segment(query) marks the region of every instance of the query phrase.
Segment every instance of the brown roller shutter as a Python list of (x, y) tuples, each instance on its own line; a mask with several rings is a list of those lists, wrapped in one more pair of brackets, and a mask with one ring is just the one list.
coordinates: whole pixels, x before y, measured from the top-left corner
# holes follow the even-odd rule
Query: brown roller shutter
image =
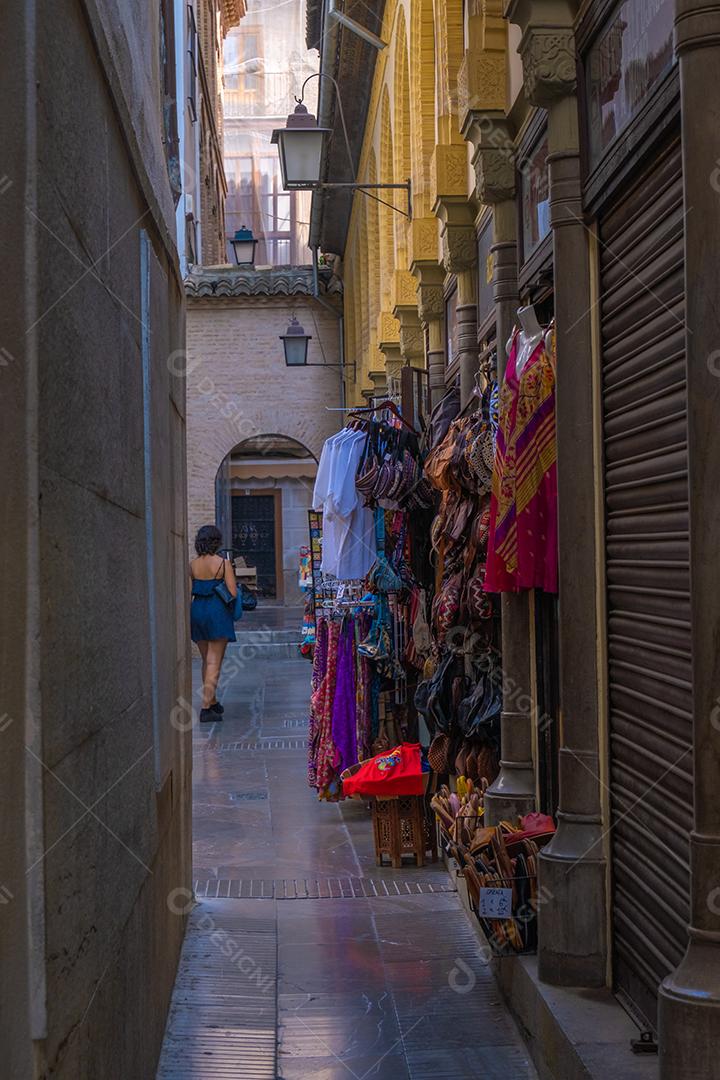
[(692, 818), (692, 727), (685, 354), (684, 349), (683, 198), (680, 147), (677, 141), (654, 160), (647, 172), (602, 219), (600, 229), (601, 313), (605, 474), (607, 601), (612, 882), (613, 968), (616, 993), (651, 1029), (655, 1027), (657, 990), (662, 978), (678, 964), (686, 945), (689, 916), (689, 834)]

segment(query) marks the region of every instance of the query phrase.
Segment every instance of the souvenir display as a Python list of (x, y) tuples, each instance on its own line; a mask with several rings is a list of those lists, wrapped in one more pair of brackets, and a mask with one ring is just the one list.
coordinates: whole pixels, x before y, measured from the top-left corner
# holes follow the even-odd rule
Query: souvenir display
[[(311, 519), (311, 543), (313, 634), (304, 629), (303, 650), (313, 658), (308, 765), (309, 782), (324, 799), (342, 798), (340, 774), (376, 752), (385, 752), (407, 740), (417, 739), (417, 714), (414, 707), (414, 688), (430, 646), (425, 592), (414, 571), (424, 560), (418, 557), (415, 526), (429, 510), (434, 494), (423, 473), (423, 456), (416, 431), (403, 421), (393, 403), (389, 402), (366, 417), (361, 410), (350, 415), (348, 426), (324, 444), (313, 499), (316, 508), (322, 508), (322, 525)], [(426, 528), (420, 545), (426, 546)], [(431, 578), (429, 563), (424, 576)], [(306, 647), (314, 637), (314, 649)]]
[(492, 782), (498, 772), (499, 722), (502, 707), (498, 608), (484, 585), (490, 517), (490, 496), (493, 462), (493, 425), (491, 403), (495, 390), (494, 379), (488, 378), (479, 399), (474, 400), (478, 411), (451, 417), (452, 402), (458, 403), (452, 392), (441, 401), (432, 415), (427, 432), (435, 433), (436, 441), (429, 444), (424, 473), (438, 494), (438, 508), (430, 532), (435, 571), (435, 586), (429, 614), (429, 658), (416, 691), (415, 704), (426, 725), (431, 739), (428, 757), (440, 777), (465, 776), (476, 782)]
[[(450, 391), (432, 412), (421, 439), (390, 402), (350, 413), (348, 426), (324, 444), (313, 503), (322, 513), (322, 544), (311, 536), (310, 555), (315, 631), (307, 774), (321, 799), (371, 798), (378, 859), (391, 853), (395, 866), (405, 853), (422, 860), (431, 848), (427, 809), (431, 807), (447, 849), (466, 879), (470, 902), (500, 952), (532, 949), (535, 919), (524, 916), (536, 893), (537, 823), (488, 829), (484, 821), (484, 794), (499, 772), (502, 683), (498, 591), (527, 585), (528, 530), (511, 525), (517, 510), (527, 511), (535, 524), (548, 519), (554, 499), (554, 386), (543, 345), (521, 365), (509, 361), (507, 377), (500, 390), (490, 368), (469, 408), (460, 413), (458, 393)], [(532, 563), (546, 588), (553, 585), (553, 532), (547, 526), (548, 548)], [(489, 916), (479, 897), (485, 888), (511, 898), (497, 918)], [(382, 809), (386, 800), (417, 798), (402, 811), (416, 824), (399, 826), (403, 814)], [(399, 828), (415, 838), (405, 852), (394, 832)], [(508, 553), (518, 537), (515, 563)]]

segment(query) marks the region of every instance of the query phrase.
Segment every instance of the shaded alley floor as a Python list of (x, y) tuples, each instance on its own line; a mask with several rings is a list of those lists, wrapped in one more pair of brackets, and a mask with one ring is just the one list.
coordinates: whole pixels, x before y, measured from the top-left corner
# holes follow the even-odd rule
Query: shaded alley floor
[[(320, 1080), (418, 1080), (422, 1078), (506, 1080), (536, 1076), (522, 1042), (502, 1002), (489, 969), (481, 960), (478, 941), (441, 862), (419, 869), (407, 863), (401, 870), (376, 868), (369, 812), (354, 800), (337, 805), (319, 803), (307, 784), (305, 739), (310, 664), (287, 650), (239, 645), (228, 651), (226, 684), (220, 694), (226, 708), (224, 722), (194, 730), (194, 870), (196, 898), (181, 959), (157, 1080), (313, 1078)], [(253, 624), (263, 626), (260, 609)]]

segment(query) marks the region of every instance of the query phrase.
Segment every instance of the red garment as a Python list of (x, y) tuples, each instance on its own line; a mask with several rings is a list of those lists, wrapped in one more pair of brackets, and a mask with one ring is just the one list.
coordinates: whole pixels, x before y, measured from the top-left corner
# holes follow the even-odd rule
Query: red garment
[(391, 750), (380, 754), (362, 764), (357, 772), (343, 781), (343, 795), (354, 795), (387, 797), (403, 795), (422, 795), (424, 791), (420, 743), (404, 743)]
[(320, 792), (329, 786), (336, 775), (338, 763), (338, 755), (332, 736), (332, 716), (337, 677), (337, 655), (340, 633), (340, 623), (330, 619), (328, 627), (327, 654), (327, 666), (323, 681), (313, 695), (312, 700), (313, 709), (317, 712), (318, 720), (316, 728), (314, 745), (316, 786)]
[(549, 593), (557, 592), (557, 488), (555, 414), (555, 373), (552, 359), (541, 340), (519, 375), (516, 368), (518, 337), (517, 331), (512, 344), (500, 397), (499, 420), (493, 479), (485, 590), (492, 592), (508, 592), (539, 587)]

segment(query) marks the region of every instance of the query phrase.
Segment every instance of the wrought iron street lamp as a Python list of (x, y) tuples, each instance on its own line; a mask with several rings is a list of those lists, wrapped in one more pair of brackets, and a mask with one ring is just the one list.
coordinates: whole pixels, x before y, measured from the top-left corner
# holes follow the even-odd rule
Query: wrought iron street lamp
[(336, 363), (323, 361), (318, 363), (307, 361), (308, 343), (313, 335), (308, 335), (293, 313), (285, 334), (279, 336), (283, 343), (286, 367), (307, 367), (314, 366), (328, 368), (338, 367), (342, 369), (349, 367), (355, 368), (355, 364)]
[(232, 246), (237, 266), (254, 266), (256, 249), (258, 241), (254, 237), (252, 230), (242, 226), (233, 236), (229, 238)]
[(284, 346), (285, 362), (288, 367), (307, 366), (308, 341), (312, 338), (306, 332), (293, 314), (285, 334), (280, 336)]
[(298, 101), (294, 112), (288, 116), (285, 128), (273, 130), (271, 142), (278, 145), (281, 175), (284, 189), (288, 190), (313, 188), (319, 182), (325, 139), (332, 129), (319, 127), (315, 116), (310, 113), (302, 101)]
[[(302, 85), (300, 97), (296, 97), (296, 109), (288, 116), (285, 128), (275, 129), (272, 133), (271, 142), (278, 146), (282, 181), (285, 190), (309, 190), (333, 188), (343, 188), (359, 190), (408, 218), (412, 218), (411, 183), (410, 178), (404, 183), (364, 183), (337, 181), (321, 181), (320, 177), (324, 155), (325, 142), (332, 129), (319, 127), (316, 117), (309, 112), (303, 101), (305, 87), (312, 78), (329, 79), (335, 87), (350, 168), (354, 176), (355, 170), (339, 87), (333, 76), (321, 72), (310, 75)], [(404, 190), (407, 196), (407, 210), (401, 209), (373, 194), (373, 190), (391, 190)]]

